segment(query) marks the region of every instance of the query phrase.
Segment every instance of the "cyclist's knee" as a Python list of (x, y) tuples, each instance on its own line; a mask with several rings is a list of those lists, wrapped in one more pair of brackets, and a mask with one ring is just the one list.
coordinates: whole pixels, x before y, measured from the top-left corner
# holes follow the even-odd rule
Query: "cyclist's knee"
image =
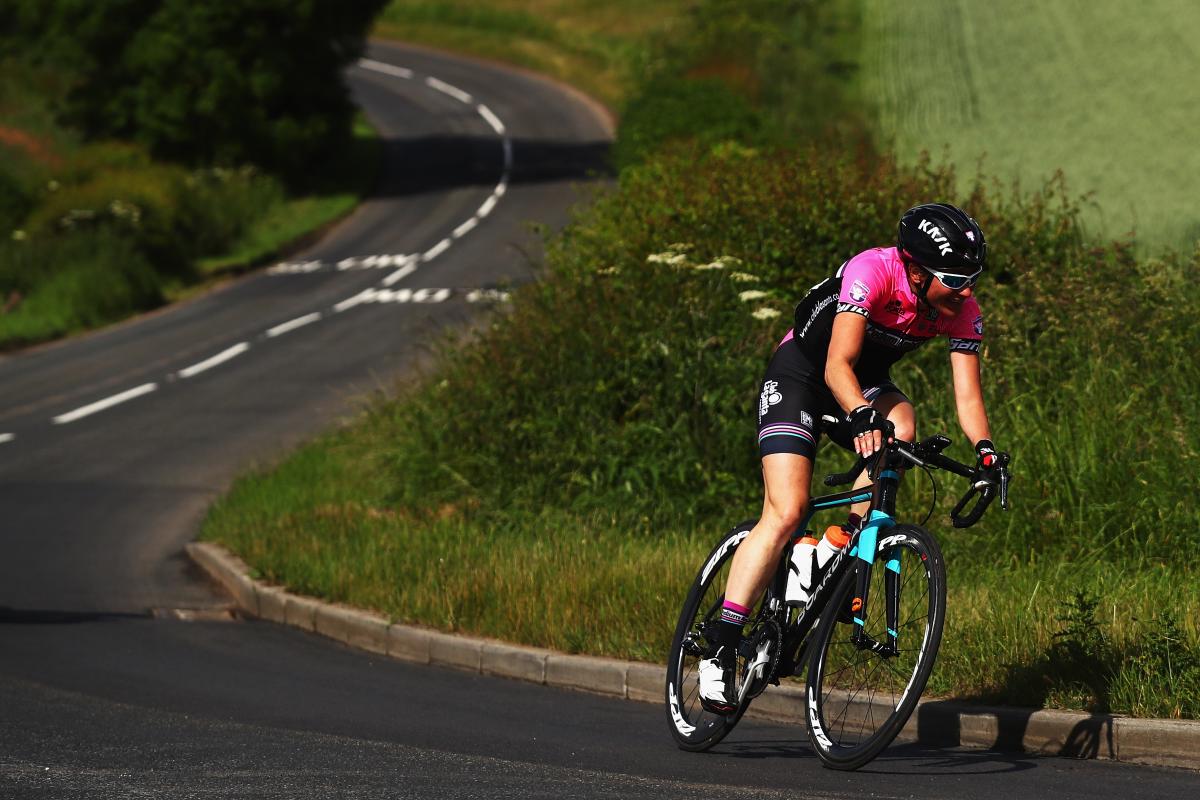
[(798, 492), (785, 498), (768, 498), (764, 506), (763, 525), (772, 537), (779, 540), (784, 540), (801, 524), (808, 502), (807, 492)]
[(894, 426), (897, 439), (908, 442), (914, 441), (916, 436), (916, 427), (915, 410), (909, 402), (901, 402), (891, 409), (887, 416)]

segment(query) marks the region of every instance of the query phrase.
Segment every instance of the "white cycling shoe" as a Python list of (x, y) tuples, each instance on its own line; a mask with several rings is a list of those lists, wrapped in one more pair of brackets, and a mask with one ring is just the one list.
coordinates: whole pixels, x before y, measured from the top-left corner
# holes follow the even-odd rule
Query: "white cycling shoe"
[(735, 670), (733, 658), (729, 659), (729, 666), (722, 666), (724, 648), (720, 648), (709, 658), (702, 659), (699, 664), (699, 694), (702, 707), (711, 713), (723, 715), (732, 714), (737, 708), (738, 702), (734, 678)]

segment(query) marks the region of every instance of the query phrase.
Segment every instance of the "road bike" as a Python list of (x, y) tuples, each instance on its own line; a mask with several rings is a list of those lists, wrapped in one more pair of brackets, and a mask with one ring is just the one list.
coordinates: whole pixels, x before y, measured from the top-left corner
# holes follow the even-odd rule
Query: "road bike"
[[(753, 520), (734, 526), (708, 554), (688, 593), (672, 641), (667, 667), (666, 709), (672, 735), (683, 750), (704, 751), (721, 741), (737, 724), (753, 700), (771, 685), (806, 672), (805, 709), (808, 735), (815, 752), (826, 767), (853, 770), (869, 762), (894, 740), (915, 708), (935, 663), (946, 611), (946, 570), (935, 536), (919, 525), (898, 523), (895, 510), (902, 468), (942, 469), (968, 479), (970, 487), (951, 512), (952, 525), (961, 529), (977, 523), (997, 495), (1008, 509), (1009, 455), (1002, 454), (996, 466), (986, 471), (955, 461), (942, 453), (952, 441), (942, 434), (912, 444), (897, 440), (889, 428), (883, 448), (868, 459), (859, 458), (849, 471), (824, 477), (825, 486), (852, 484), (865, 467), (873, 480), (872, 485), (812, 498), (807, 515), (790, 540), (797, 541), (818, 511), (870, 501), (869, 509), (847, 546), (829, 562), (804, 606), (787, 605), (784, 596), (792, 544), (785, 547), (775, 574), (759, 604), (753, 609), (737, 657), (739, 707), (729, 715), (712, 714), (701, 707), (698, 691), (698, 666), (717, 634), (728, 573), (734, 552), (755, 524)], [(823, 426), (838, 423), (829, 416)]]

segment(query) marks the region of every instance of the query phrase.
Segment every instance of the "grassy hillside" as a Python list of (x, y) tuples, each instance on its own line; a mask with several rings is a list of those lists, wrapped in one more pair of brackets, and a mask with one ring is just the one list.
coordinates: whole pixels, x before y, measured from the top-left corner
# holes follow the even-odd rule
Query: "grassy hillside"
[(937, 158), (944, 152), (968, 176), (983, 155), (987, 174), (1020, 179), (1026, 187), (1034, 187), (1061, 168), (1075, 193), (1094, 192), (1094, 204), (1084, 208), (1083, 220), (1089, 232), (1102, 238), (1119, 238), (1132, 231), (1149, 250), (1169, 246), (1189, 253), (1200, 233), (1200, 212), (1189, 177), (1200, 172), (1200, 151), (1193, 144), (1200, 121), (1200, 5), (1159, 0), (1134, 5), (1118, 0), (1063, 0), (1046, 4), (1025, 0), (993, 4), (984, 0), (933, 0), (919, 4), (864, 0), (863, 89), (877, 114), (878, 140), (910, 164), (926, 149)]

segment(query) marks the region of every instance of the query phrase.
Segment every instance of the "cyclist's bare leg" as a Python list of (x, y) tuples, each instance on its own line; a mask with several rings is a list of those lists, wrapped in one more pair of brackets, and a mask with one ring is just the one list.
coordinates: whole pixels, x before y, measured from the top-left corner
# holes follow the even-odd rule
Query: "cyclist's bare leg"
[(765, 496), (762, 516), (736, 551), (732, 561), (725, 595), (725, 599), (751, 609), (765, 589), (773, 575), (783, 549), (791, 535), (802, 520), (808, 503), (813, 464), (812, 459), (792, 453), (777, 453), (762, 457)]
[[(916, 430), (915, 409), (907, 397), (894, 391), (878, 396), (871, 405), (894, 424), (897, 438), (910, 443), (915, 440)], [(870, 485), (872, 481), (865, 471), (855, 480), (854, 489), (860, 489)], [(851, 506), (850, 512), (861, 516), (866, 513), (870, 502), (863, 502)]]

